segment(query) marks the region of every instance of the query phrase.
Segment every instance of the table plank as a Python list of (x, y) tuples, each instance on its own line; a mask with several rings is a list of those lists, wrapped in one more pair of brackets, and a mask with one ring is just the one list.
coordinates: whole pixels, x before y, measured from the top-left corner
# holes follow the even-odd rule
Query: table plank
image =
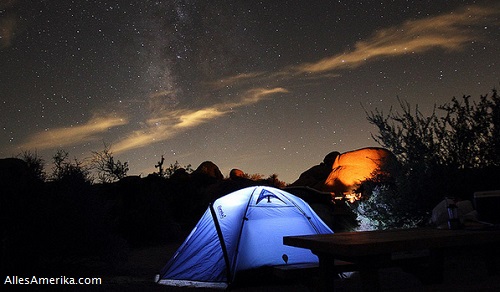
[(443, 251), (448, 248), (461, 247), (473, 248), (478, 246), (485, 253), (487, 264), (493, 272), (497, 271), (496, 259), (500, 254), (498, 247), (500, 243), (500, 230), (496, 229), (486, 230), (451, 230), (429, 229), (406, 229), (398, 230), (351, 232), (319, 235), (291, 236), (283, 238), (283, 243), (287, 245), (309, 249), (319, 257), (320, 272), (322, 281), (321, 290), (331, 292), (334, 288), (334, 276), (337, 272), (334, 261), (338, 259), (351, 261), (357, 265), (359, 269), (363, 291), (375, 291), (381, 289), (378, 277), (378, 268), (394, 262), (391, 258), (391, 253), (420, 250), (429, 250), (430, 254), (428, 258), (430, 271), (436, 275), (436, 280), (441, 281), (443, 268)]
[(478, 231), (460, 230), (420, 229), (405, 229), (403, 230), (369, 231), (359, 232), (350, 232), (318, 235), (296, 236), (284, 237), (282, 242), (286, 245), (310, 249), (313, 251), (331, 253), (348, 257), (355, 256), (360, 256), (386, 254), (394, 252), (407, 251), (426, 249), (454, 247), (495, 243), (500, 243), (500, 230), (482, 230)]

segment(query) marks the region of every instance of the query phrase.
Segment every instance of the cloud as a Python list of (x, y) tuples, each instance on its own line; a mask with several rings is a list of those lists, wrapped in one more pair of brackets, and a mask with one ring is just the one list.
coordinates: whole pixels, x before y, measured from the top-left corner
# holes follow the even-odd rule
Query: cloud
[(187, 109), (164, 111), (161, 115), (147, 120), (144, 129), (134, 131), (129, 136), (112, 146), (115, 153), (143, 147), (156, 143), (170, 139), (180, 133), (224, 116), (234, 111), (238, 108), (254, 104), (263, 100), (274, 94), (283, 93), (288, 93), (286, 89), (278, 87), (271, 89), (267, 89), (261, 88), (248, 90), (240, 100), (236, 102), (229, 102), (221, 103), (195, 110)]
[(54, 148), (58, 148), (99, 139), (99, 135), (106, 132), (114, 127), (126, 124), (127, 119), (113, 116), (96, 116), (90, 120), (85, 124), (77, 126), (52, 129), (34, 134), (33, 136), (29, 137), (27, 141), (20, 146), (21, 149), (36, 149), (40, 150)]
[(1, 0), (0, 3), (0, 10), (3, 10), (11, 7), (15, 5), (18, 1), (16, 0)]
[(266, 73), (264, 72), (253, 72), (251, 73), (241, 73), (236, 75), (221, 79), (215, 82), (210, 83), (212, 89), (216, 90), (221, 89), (225, 87), (230, 87), (237, 83), (241, 81), (252, 80), (257, 79), (255, 78), (260, 78)]
[(442, 49), (448, 51), (457, 51), (462, 49), (473, 41), (481, 41), (481, 35), (480, 30), (484, 30), (485, 26), (498, 26), (498, 16), (500, 12), (500, 5), (480, 6), (476, 5), (464, 7), (455, 11), (422, 19), (407, 21), (399, 25), (381, 29), (365, 40), (361, 40), (354, 44), (354, 49), (326, 57), (318, 61), (289, 66), (274, 72), (253, 72), (239, 74), (211, 83), (213, 89), (220, 89), (226, 87), (253, 83), (266, 84), (277, 84), (291, 79), (295, 85), (297, 80), (313, 80), (317, 78), (338, 78), (342, 69), (355, 68), (380, 58), (397, 57), (408, 54), (419, 54), (435, 49)]
[(16, 15), (11, 13), (5, 13), (7, 14), (2, 17), (0, 17), (0, 49), (9, 47), (11, 44), (18, 24)]
[[(357, 42), (352, 50), (330, 56), (315, 62), (304, 63), (292, 66), (273, 72), (250, 72), (229, 77), (210, 84), (212, 91), (237, 85), (264, 84), (270, 86), (288, 80), (292, 81), (328, 77), (338, 77), (341, 69), (354, 68), (381, 58), (396, 57), (412, 53), (419, 54), (435, 49), (454, 51), (461, 50), (472, 41), (478, 40), (478, 29), (488, 25), (497, 25), (500, 7), (469, 6), (449, 13), (427, 18), (407, 21), (399, 25), (379, 30), (368, 38)], [(176, 90), (159, 90), (151, 94), (146, 101), (152, 114), (144, 120), (142, 128), (131, 132), (123, 139), (114, 143), (113, 148), (115, 153), (143, 147), (169, 139), (181, 133), (225, 116), (243, 107), (258, 103), (276, 94), (289, 92), (281, 86), (270, 88), (256, 88), (244, 91), (239, 100), (235, 101), (218, 103), (198, 109), (178, 109), (179, 103)], [(45, 149), (66, 146), (98, 139), (111, 128), (129, 123), (124, 118), (105, 116), (93, 118), (84, 125), (50, 130), (33, 135), (20, 147), (27, 148)], [(5, 20), (0, 21), (0, 46), (9, 45), (11, 33), (15, 31), (15, 24)]]
[(225, 115), (228, 111), (225, 111), (221, 108), (214, 107), (206, 108), (183, 114), (178, 117), (178, 123), (174, 127), (178, 129), (189, 128), (194, 127), (201, 124)]
[(0, 0), (0, 11), (3, 13), (0, 13), (0, 49), (6, 48), (10, 46), (17, 30), (19, 25), (18, 26), (19, 17), (15, 11), (16, 5), (18, 1), (16, 0)]
[[(338, 77), (338, 71), (347, 68), (354, 68), (383, 57), (395, 57), (411, 53), (423, 53), (433, 49), (442, 49), (450, 51), (460, 50), (472, 41), (477, 39), (478, 35), (475, 30), (479, 25), (494, 24), (495, 18), (499, 11), (499, 7), (470, 6), (453, 12), (423, 19), (406, 21), (400, 25), (379, 30), (366, 40), (358, 41), (355, 45), (353, 50), (331, 56), (315, 62), (299, 64), (274, 72), (252, 72), (235, 75), (209, 84), (213, 90), (219, 90), (223, 88), (257, 82), (265, 82), (271, 84), (288, 79), (326, 77)], [(172, 109), (179, 105), (173, 101), (172, 106), (156, 106), (151, 118), (147, 119), (143, 129), (135, 131), (113, 146), (116, 153), (142, 147), (170, 139), (180, 133), (222, 117), (242, 107), (257, 103), (273, 94), (289, 92), (280, 86), (270, 89), (259, 88), (247, 90), (239, 101), (220, 103), (197, 109)], [(166, 91), (150, 97), (154, 100), (153, 105), (162, 104), (167, 100), (175, 100), (175, 92)]]
[(178, 97), (177, 96), (177, 92), (173, 90), (161, 90), (153, 92), (149, 95), (147, 100), (148, 108), (153, 114), (158, 112), (162, 112), (167, 109), (175, 108), (179, 103)]
[(369, 61), (382, 57), (393, 57), (411, 53), (421, 53), (438, 48), (449, 50), (459, 50), (472, 41), (478, 39), (478, 33), (473, 29), (480, 25), (497, 24), (495, 18), (500, 11), (498, 6), (490, 7), (470, 6), (463, 9), (450, 13), (418, 20), (410, 20), (401, 25), (380, 30), (367, 40), (356, 42), (354, 50), (325, 58), (316, 62), (303, 64), (289, 68), (282, 73), (320, 73), (340, 69), (357, 67)]

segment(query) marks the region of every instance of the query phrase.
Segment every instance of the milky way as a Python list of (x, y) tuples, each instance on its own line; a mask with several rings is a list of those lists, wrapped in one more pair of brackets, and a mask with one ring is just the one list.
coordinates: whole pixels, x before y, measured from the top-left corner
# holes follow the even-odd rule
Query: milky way
[(35, 151), (48, 162), (58, 149), (64, 149), (73, 157), (84, 160), (107, 143), (118, 160), (130, 162), (130, 174), (150, 174), (163, 154), (168, 163), (191, 164), (195, 167), (205, 160), (212, 160), (227, 175), (230, 169), (239, 168), (248, 173), (277, 174), (280, 179), (291, 182), (304, 170), (318, 163), (331, 151), (347, 151), (367, 146), (378, 146), (370, 137), (377, 130), (366, 121), (365, 110), (398, 108), (398, 97), (428, 113), (437, 104), (449, 102), (453, 96), (486, 94), (500, 82), (497, 66), (500, 58), (499, 29), (500, 6), (490, 1), (392, 1), (272, 1), (36, 1), (0, 1), (0, 157), (14, 156), (26, 150)]

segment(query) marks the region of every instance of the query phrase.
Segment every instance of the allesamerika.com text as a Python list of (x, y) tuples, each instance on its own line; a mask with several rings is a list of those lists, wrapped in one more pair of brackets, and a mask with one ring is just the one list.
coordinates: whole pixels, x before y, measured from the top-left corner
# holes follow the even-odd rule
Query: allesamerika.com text
[(41, 277), (33, 276), (29, 277), (11, 276), (6, 276), (3, 282), (4, 285), (102, 285), (102, 278), (76, 278), (63, 276), (57, 277)]

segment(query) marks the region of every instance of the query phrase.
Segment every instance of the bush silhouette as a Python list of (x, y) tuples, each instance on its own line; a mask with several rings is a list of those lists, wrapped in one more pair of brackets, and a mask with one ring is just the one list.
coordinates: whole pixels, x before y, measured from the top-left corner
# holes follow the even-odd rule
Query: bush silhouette
[[(438, 202), (447, 196), (471, 199), (474, 190), (500, 189), (500, 98), (495, 89), (490, 95), (484, 95), (476, 102), (471, 101), (471, 96), (463, 96), (461, 100), (454, 97), (451, 102), (436, 107), (430, 116), (424, 116), (416, 105), (414, 112), (408, 103), (400, 101), (401, 112), (394, 112), (391, 107), (388, 116), (378, 109), (367, 114), (367, 120), (378, 128), (378, 135), (371, 135), (379, 144), (393, 152), (397, 157), (402, 167), (402, 173), (397, 182), (395, 190), (386, 190), (378, 193), (378, 200), (372, 203), (391, 204), (395, 209), (399, 205), (400, 209), (405, 210), (411, 206), (413, 219), (424, 218)], [(388, 214), (377, 219), (393, 222), (408, 220), (401, 214)], [(375, 208), (369, 208), (373, 216), (380, 215)], [(400, 199), (394, 201), (395, 196)], [(437, 110), (441, 111), (439, 116)]]

